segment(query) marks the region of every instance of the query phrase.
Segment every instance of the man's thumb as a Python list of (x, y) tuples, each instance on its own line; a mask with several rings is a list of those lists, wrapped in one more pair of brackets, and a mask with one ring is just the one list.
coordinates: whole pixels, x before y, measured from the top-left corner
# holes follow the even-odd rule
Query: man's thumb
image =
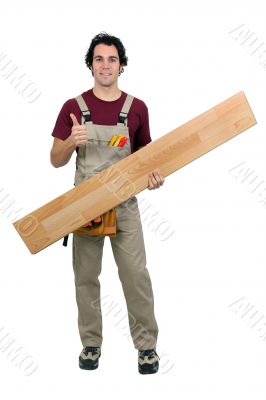
[(78, 121), (77, 120), (76, 116), (72, 113), (70, 113), (70, 116), (72, 120), (73, 124), (73, 126), (78, 125), (80, 125)]

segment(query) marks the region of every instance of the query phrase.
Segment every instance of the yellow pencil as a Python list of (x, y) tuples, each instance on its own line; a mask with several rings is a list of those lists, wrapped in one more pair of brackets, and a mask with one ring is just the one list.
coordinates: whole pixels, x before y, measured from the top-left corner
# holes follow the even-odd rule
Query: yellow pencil
[(113, 145), (116, 140), (118, 135), (114, 135), (111, 139), (108, 144), (108, 146), (113, 146)]
[(118, 147), (118, 145), (120, 141), (123, 136), (121, 133), (119, 136), (118, 134), (118, 136), (114, 143), (113, 144), (114, 147)]

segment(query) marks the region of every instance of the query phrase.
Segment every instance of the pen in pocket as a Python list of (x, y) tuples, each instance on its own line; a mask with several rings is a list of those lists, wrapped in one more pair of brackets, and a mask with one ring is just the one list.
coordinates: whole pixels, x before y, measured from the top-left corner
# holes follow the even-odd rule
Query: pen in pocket
[(113, 145), (116, 140), (118, 135), (114, 135), (111, 139), (108, 144), (108, 146), (113, 146)]
[(122, 134), (119, 134), (117, 138), (113, 144), (114, 147), (118, 147), (118, 145), (123, 136)]
[(127, 140), (127, 137), (123, 136), (125, 137), (121, 138), (120, 143), (119, 141), (118, 147), (123, 147), (125, 144)]
[(108, 146), (111, 147), (123, 147), (125, 144), (127, 140), (127, 137), (126, 137), (121, 134), (115, 134), (108, 143)]

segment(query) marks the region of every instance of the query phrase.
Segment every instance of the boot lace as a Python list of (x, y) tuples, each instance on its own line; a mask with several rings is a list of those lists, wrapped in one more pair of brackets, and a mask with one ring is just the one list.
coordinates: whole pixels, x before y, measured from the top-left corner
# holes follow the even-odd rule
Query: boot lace
[(148, 359), (150, 359), (155, 355), (160, 359), (156, 351), (154, 350), (156, 349), (150, 349), (146, 350), (140, 350), (140, 356), (143, 357), (148, 356)]
[(99, 349), (99, 347), (93, 347), (87, 346), (84, 350), (84, 354), (87, 355), (88, 355), (89, 352), (92, 352), (92, 355), (94, 355), (100, 352)]

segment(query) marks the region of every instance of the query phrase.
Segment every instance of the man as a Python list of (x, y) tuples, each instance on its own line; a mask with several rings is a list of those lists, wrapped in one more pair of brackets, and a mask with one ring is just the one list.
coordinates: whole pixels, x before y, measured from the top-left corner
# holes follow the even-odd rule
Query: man
[[(148, 110), (144, 102), (125, 93), (118, 88), (118, 78), (127, 64), (125, 49), (120, 39), (102, 32), (93, 38), (85, 58), (86, 64), (91, 71), (94, 78), (94, 87), (76, 98), (68, 100), (63, 106), (58, 116), (53, 132), (54, 140), (51, 152), (51, 162), (54, 167), (61, 167), (68, 163), (73, 153), (77, 150), (75, 181), (76, 185), (96, 174), (110, 165), (129, 155), (150, 142)], [(159, 358), (156, 352), (158, 328), (154, 314), (154, 305), (152, 287), (146, 264), (145, 249), (137, 198), (134, 196), (115, 207), (117, 222), (117, 231), (115, 236), (110, 236), (111, 245), (127, 305), (130, 330), (134, 345), (138, 352), (138, 369), (141, 374), (157, 373), (159, 366)], [(73, 233), (73, 267), (75, 279), (79, 331), (83, 349), (79, 357), (79, 368), (92, 370), (98, 367), (102, 341), (102, 318), (100, 305), (95, 306), (96, 302), (100, 302), (100, 284), (98, 278), (101, 272), (102, 255), (105, 235), (92, 236)], [(150, 172), (147, 177), (148, 189), (158, 189), (164, 181), (158, 170)], [(98, 222), (100, 217), (91, 222)]]

